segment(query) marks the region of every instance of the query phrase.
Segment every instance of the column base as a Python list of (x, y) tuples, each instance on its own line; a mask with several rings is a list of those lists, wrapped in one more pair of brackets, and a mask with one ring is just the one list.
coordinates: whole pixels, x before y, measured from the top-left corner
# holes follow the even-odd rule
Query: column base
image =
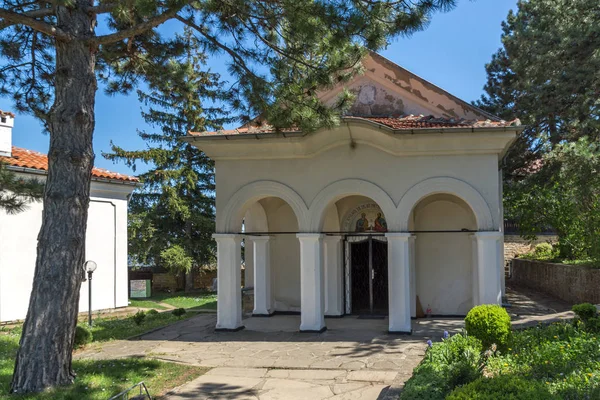
[(273, 312), (271, 313), (252, 313), (251, 316), (252, 317), (267, 318), (272, 317), (275, 313)]
[(300, 329), (299, 332), (302, 333), (322, 333), (326, 331), (327, 329), (327, 327), (324, 327), (319, 330), (304, 330)]
[(323, 317), (328, 318), (334, 318), (332, 319), (338, 318), (342, 318), (346, 315), (342, 314), (340, 315), (326, 315)]
[(237, 332), (242, 330), (246, 327), (242, 325), (242, 326), (235, 328), (215, 328), (215, 332)]
[(412, 335), (412, 329), (409, 331), (390, 331), (388, 330), (387, 334), (400, 335)]

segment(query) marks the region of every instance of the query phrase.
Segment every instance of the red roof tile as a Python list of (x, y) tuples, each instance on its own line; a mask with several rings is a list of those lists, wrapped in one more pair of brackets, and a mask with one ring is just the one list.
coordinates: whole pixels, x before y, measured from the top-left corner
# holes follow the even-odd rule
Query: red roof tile
[[(397, 130), (433, 129), (464, 128), (488, 128), (503, 127), (520, 126), (521, 122), (517, 119), (512, 121), (472, 120), (461, 119), (439, 118), (433, 116), (413, 115), (407, 115), (398, 117), (367, 117), (347, 116), (343, 118), (345, 121), (358, 120), (369, 121), (375, 123)], [(230, 130), (224, 130), (212, 132), (188, 132), (192, 136), (222, 136), (235, 135), (275, 133), (277, 131), (270, 125), (265, 124), (258, 126), (241, 128)], [(297, 132), (300, 130), (293, 128), (286, 128), (278, 132)]]
[(15, 114), (11, 112), (6, 112), (2, 110), (0, 110), (0, 117), (7, 116), (12, 117), (10, 118), (15, 118)]
[[(12, 157), (0, 157), (0, 161), (4, 162), (12, 166), (34, 169), (44, 171), (48, 171), (48, 158), (45, 154), (13, 146), (12, 149)], [(105, 169), (97, 168), (93, 168), (92, 175), (95, 178), (132, 182), (139, 182), (138, 178), (131, 176), (109, 171)]]

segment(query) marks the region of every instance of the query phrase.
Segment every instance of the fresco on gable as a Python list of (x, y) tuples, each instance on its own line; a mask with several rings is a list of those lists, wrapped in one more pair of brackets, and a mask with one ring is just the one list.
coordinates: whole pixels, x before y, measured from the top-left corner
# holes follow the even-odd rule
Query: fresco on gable
[(365, 203), (353, 209), (346, 214), (342, 225), (345, 232), (363, 232), (368, 233), (383, 232), (387, 232), (387, 223), (384, 215), (379, 206), (375, 203)]

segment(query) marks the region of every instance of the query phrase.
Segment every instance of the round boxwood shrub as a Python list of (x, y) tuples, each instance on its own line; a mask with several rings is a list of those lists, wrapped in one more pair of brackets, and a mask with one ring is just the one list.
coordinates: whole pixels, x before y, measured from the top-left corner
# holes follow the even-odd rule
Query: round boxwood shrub
[(493, 343), (501, 348), (505, 347), (509, 338), (511, 331), (511, 322), (510, 317), (504, 308), (498, 305), (479, 305), (470, 310), (465, 319), (465, 328), (468, 334), (480, 340), (485, 348), (489, 348)]
[(171, 312), (174, 316), (179, 317), (184, 316), (182, 315), (186, 314), (186, 310), (183, 308), (179, 308), (175, 309)]
[(154, 309), (151, 309), (146, 312), (146, 314), (149, 316), (153, 316), (158, 314), (159, 313), (158, 311)]
[(82, 325), (77, 325), (75, 332), (74, 347), (80, 347), (87, 344), (91, 343), (93, 339), (93, 335), (89, 327)]
[(140, 310), (135, 315), (134, 314), (132, 318), (136, 325), (141, 325), (143, 322), (146, 316), (146, 314), (145, 312)]
[(545, 386), (541, 382), (531, 381), (512, 375), (503, 375), (492, 378), (480, 378), (464, 386), (458, 388), (451, 392), (445, 400), (544, 400), (557, 400), (561, 398), (551, 394)]
[(597, 310), (596, 306), (590, 303), (580, 303), (582, 304), (577, 304), (572, 307), (572, 311), (583, 321), (585, 322), (592, 318), (595, 318), (597, 314)]
[(547, 259), (552, 257), (553, 253), (553, 246), (549, 243), (541, 243), (537, 245), (536, 245), (534, 249), (534, 254), (536, 258)]

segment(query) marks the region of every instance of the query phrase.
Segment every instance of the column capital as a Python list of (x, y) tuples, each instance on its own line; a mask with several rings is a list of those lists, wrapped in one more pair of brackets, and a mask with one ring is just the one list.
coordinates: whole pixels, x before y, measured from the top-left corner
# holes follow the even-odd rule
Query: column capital
[(271, 239), (274, 239), (274, 236), (270, 235), (246, 235), (245, 237), (253, 241), (267, 241)]
[(216, 241), (223, 240), (233, 240), (241, 238), (239, 234), (231, 233), (216, 233), (212, 235), (213, 239), (218, 240)]
[(306, 240), (308, 241), (313, 240), (315, 241), (323, 238), (325, 235), (318, 233), (298, 233), (297, 232), (296, 237), (301, 240)]
[(498, 231), (479, 231), (481, 232), (477, 232), (473, 233), (472, 237), (477, 240), (499, 240), (503, 238), (503, 233)]
[(342, 240), (342, 236), (340, 235), (324, 235), (323, 240), (326, 241), (333, 242), (337, 242)]
[(390, 239), (395, 239), (404, 241), (408, 241), (412, 236), (412, 234), (407, 232), (394, 232), (392, 233), (386, 233), (385, 236), (386, 237)]

